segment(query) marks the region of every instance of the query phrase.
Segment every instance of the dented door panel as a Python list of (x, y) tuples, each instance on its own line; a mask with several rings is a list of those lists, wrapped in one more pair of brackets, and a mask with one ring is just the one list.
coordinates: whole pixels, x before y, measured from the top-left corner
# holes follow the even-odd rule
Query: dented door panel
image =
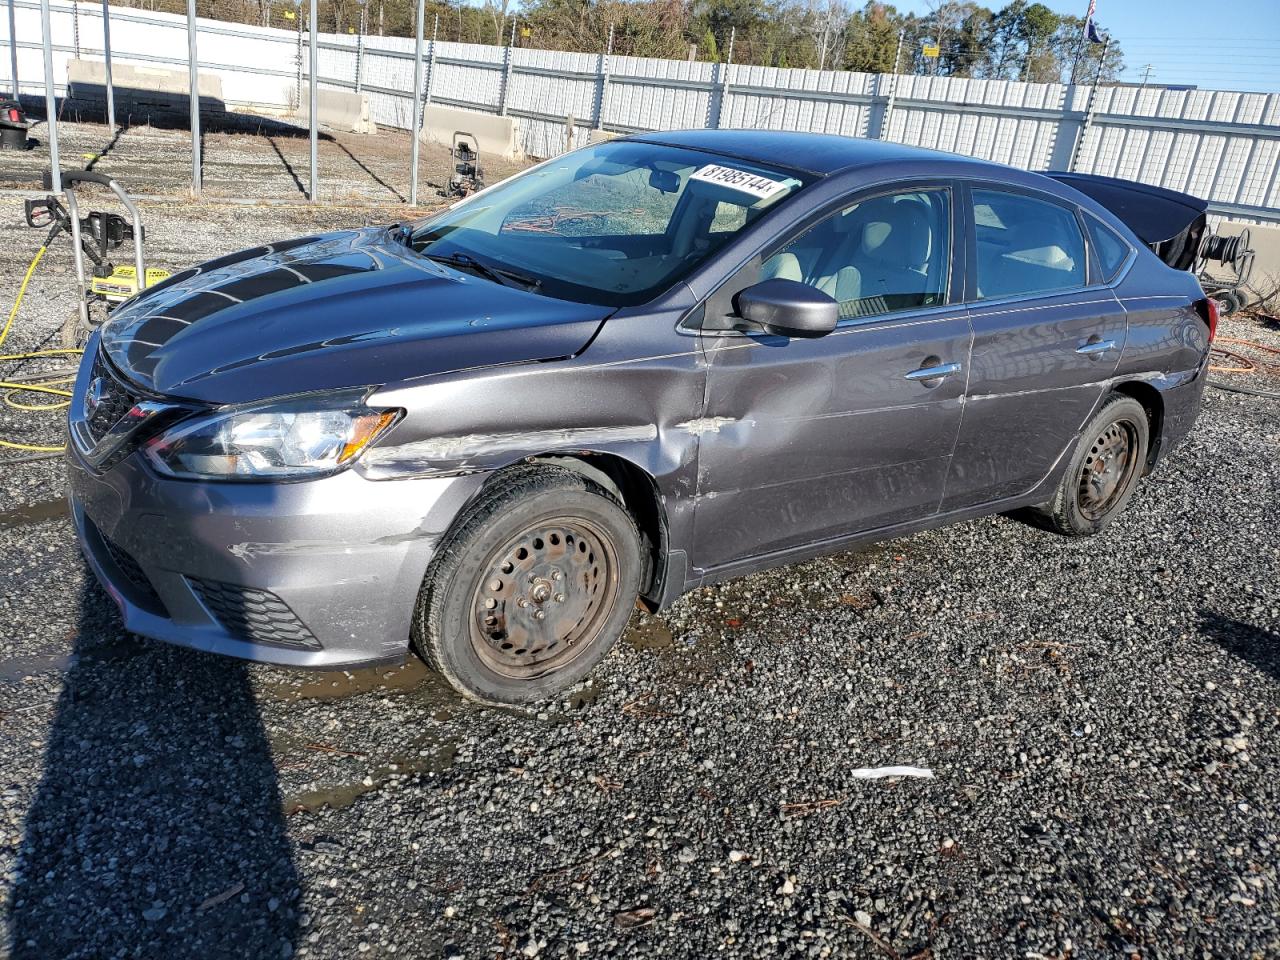
[[(727, 336), (708, 341), (708, 394), (704, 417), (719, 425), (703, 435), (699, 462), (694, 565), (706, 569), (800, 545), (931, 515), (937, 510), (961, 414), (971, 332), (963, 308), (945, 308), (920, 314), (902, 314), (882, 321), (846, 324), (819, 340)], [(924, 366), (959, 363), (960, 374), (924, 384), (905, 377)]]

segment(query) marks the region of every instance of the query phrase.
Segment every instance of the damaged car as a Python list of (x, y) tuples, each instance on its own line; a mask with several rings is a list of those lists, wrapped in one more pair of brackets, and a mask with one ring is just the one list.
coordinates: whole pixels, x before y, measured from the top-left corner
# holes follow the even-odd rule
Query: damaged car
[(1092, 193), (1043, 175), (903, 146), (822, 135), (752, 130), (644, 134), (585, 147), (545, 162), (417, 223), (333, 232), (245, 250), (177, 274), (123, 304), (91, 339), (74, 388), (67, 459), (73, 517), (89, 563), (118, 605), (128, 629), (163, 641), (274, 664), (331, 669), (401, 661), (412, 648), (465, 695), (493, 703), (541, 700), (583, 679), (622, 634), (637, 603), (657, 611), (702, 584), (983, 515), (1018, 511), (1060, 535), (1095, 535), (1122, 511), (1139, 483), (1192, 428), (1200, 403), (1217, 315), (1193, 276), (1136, 234), (1130, 215), (1165, 203), (1174, 234), (1203, 230), (1203, 207), (1112, 184)]

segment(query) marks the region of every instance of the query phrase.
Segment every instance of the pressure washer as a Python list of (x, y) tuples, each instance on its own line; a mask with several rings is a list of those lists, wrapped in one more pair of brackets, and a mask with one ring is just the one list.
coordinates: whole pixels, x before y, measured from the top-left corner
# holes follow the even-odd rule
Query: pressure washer
[(478, 141), (474, 134), (462, 131), (455, 131), (452, 136), (450, 154), (453, 164), (453, 171), (443, 195), (447, 198), (455, 197), (464, 198), (485, 188), (484, 172), (479, 160)]
[[(0, 332), (0, 349), (6, 340), (35, 269), (54, 240), (65, 233), (70, 239), (74, 255), (78, 307), (61, 328), (61, 347), (11, 354), (0, 354), (0, 360), (21, 364), (56, 359), (71, 360), (78, 357), (87, 338), (115, 306), (171, 275), (168, 270), (145, 267), (143, 249), (145, 230), (137, 207), (122, 186), (111, 177), (87, 170), (61, 172), (62, 195), (50, 193), (24, 201), (25, 222), (34, 229), (48, 229), (47, 235), (28, 266), (12, 308)], [(0, 402), (13, 409), (25, 411), (52, 411), (66, 406), (71, 395), (69, 387), (74, 378), (74, 366), (27, 374), (13, 372), (0, 378)], [(76, 189), (77, 184), (95, 184), (109, 189), (124, 207), (129, 217), (108, 211), (90, 210), (82, 217)], [(0, 439), (0, 448), (47, 454), (62, 451), (62, 445), (29, 444)], [(110, 252), (128, 243), (132, 248), (132, 264), (114, 265), (109, 258)], [(25, 394), (55, 397), (54, 401), (38, 403), (19, 398)], [(51, 173), (45, 172), (44, 189), (51, 192)], [(86, 256), (92, 263), (92, 270), (86, 270)]]
[[(145, 269), (143, 249), (145, 230), (137, 207), (122, 186), (111, 177), (88, 170), (62, 172), (61, 176), (63, 191), (61, 200), (53, 194), (25, 201), (26, 223), (33, 228), (50, 228), (45, 247), (61, 232), (70, 235), (74, 257), (79, 303), (75, 323), (64, 327), (63, 342), (65, 346), (76, 346), (103, 321), (107, 312), (145, 288), (169, 277), (169, 271), (157, 268)], [(97, 184), (110, 190), (126, 210), (128, 218), (110, 211), (92, 210), (80, 216), (76, 184)], [(116, 266), (107, 255), (127, 242), (132, 245), (133, 263)], [(51, 176), (46, 172), (45, 189), (51, 189)], [(86, 271), (85, 256), (92, 262), (92, 271)], [(96, 309), (98, 305), (105, 305), (105, 311)]]

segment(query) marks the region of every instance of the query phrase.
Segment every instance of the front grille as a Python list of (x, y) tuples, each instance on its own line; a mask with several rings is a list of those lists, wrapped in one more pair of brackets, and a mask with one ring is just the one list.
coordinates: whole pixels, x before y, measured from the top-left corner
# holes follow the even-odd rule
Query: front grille
[(142, 398), (115, 377), (100, 354), (94, 358), (88, 389), (96, 392), (96, 404), (86, 419), (87, 428), (94, 443), (99, 442), (133, 407)]
[(111, 562), (126, 582), (125, 586), (132, 601), (150, 612), (168, 616), (163, 603), (150, 580), (135, 559), (125, 550), (103, 534), (95, 526), (94, 530), (102, 544)]
[(229, 633), (253, 642), (275, 644), (319, 650), (320, 645), (308, 629), (279, 597), (267, 591), (188, 576), (188, 581), (205, 607)]

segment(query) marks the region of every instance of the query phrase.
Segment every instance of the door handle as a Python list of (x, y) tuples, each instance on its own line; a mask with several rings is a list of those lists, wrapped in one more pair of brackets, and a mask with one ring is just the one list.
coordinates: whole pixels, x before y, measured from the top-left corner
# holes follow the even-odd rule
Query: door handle
[(1077, 354), (1088, 356), (1092, 359), (1098, 359), (1103, 354), (1117, 347), (1115, 340), (1102, 340), (1094, 336), (1086, 343), (1076, 348)]
[(962, 368), (959, 363), (954, 362), (918, 368), (904, 375), (905, 379), (917, 382), (942, 379), (960, 372)]

